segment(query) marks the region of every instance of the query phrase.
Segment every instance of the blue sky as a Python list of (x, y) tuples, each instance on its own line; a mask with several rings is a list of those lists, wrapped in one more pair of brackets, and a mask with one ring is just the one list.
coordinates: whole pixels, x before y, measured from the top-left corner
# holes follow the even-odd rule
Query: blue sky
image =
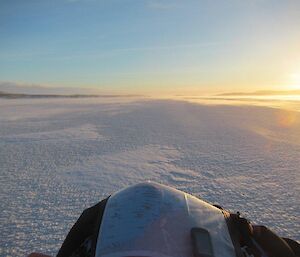
[(298, 86), (298, 81), (293, 80), (300, 71), (300, 1), (283, 0), (227, 0), (221, 1), (201, 0), (197, 1), (137, 0), (34, 0), (0, 0), (0, 81), (11, 82), (18, 84), (34, 84), (47, 86), (80, 87), (94, 87), (106, 92), (180, 93), (261, 89), (281, 89)]

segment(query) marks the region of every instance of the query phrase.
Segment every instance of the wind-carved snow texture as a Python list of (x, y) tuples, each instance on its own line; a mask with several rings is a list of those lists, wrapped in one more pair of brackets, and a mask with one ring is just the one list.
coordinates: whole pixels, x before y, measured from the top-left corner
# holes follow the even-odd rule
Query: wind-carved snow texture
[(251, 106), (209, 106), (168, 100), (160, 101), (114, 99), (107, 99), (1, 100), (0, 105), (0, 193), (1, 201), (0, 224), (0, 256), (23, 256), (32, 251), (38, 251), (54, 255), (59, 248), (70, 228), (84, 209), (96, 203), (110, 194), (128, 185), (147, 180), (158, 182), (183, 190), (212, 203), (218, 204), (233, 211), (239, 211), (254, 222), (264, 224), (270, 227), (280, 235), (300, 240), (300, 178), (299, 174), (300, 160), (300, 116), (298, 112)]

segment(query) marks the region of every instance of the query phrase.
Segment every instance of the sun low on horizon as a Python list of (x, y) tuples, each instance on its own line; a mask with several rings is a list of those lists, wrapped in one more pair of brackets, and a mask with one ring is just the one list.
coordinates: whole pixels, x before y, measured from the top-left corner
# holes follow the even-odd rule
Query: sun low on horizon
[(85, 0), (22, 1), (16, 0), (2, 0), (0, 4), (0, 91), (10, 86), (36, 86), (54, 88), (58, 87), (71, 88), (92, 88), (105, 93), (132, 93), (157, 95), (172, 94), (188, 94), (236, 92), (251, 92), (259, 90), (300, 90), (300, 2), (290, 0), (284, 1), (270, 0), (238, 1), (234, 0), (224, 1), (135, 0), (115, 1)]
[(300, 71), (298, 72), (292, 73), (290, 76), (291, 80), (290, 85), (288, 87), (289, 89), (294, 90), (300, 90)]

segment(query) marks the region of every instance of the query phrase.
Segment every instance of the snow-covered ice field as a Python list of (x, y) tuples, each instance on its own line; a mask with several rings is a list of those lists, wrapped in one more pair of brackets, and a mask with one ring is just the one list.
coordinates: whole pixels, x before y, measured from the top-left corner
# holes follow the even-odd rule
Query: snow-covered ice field
[(300, 112), (259, 106), (207, 105), (182, 101), (110, 98), (112, 99), (90, 98), (86, 99), (28, 99), (10, 100), (0, 99), (0, 195), (1, 199), (0, 226), (0, 256), (24, 256), (33, 250), (55, 255), (68, 231), (83, 210), (119, 189), (128, 185), (147, 180), (163, 183), (191, 193), (213, 203), (219, 204), (233, 211), (240, 211), (254, 222), (268, 225), (280, 235), (300, 240)]

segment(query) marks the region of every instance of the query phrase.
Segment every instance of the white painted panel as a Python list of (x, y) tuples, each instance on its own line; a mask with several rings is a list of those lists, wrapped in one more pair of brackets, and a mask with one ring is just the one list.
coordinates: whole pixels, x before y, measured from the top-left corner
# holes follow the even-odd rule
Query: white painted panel
[(217, 208), (188, 194), (169, 187), (154, 183), (142, 183), (122, 190), (111, 196), (107, 203), (104, 213), (97, 244), (96, 253), (96, 257), (116, 257), (133, 256), (168, 257), (193, 257), (190, 232), (192, 227), (196, 227), (203, 228), (209, 231), (211, 238), (215, 257), (234, 257), (235, 253), (224, 217), (221, 211)]

